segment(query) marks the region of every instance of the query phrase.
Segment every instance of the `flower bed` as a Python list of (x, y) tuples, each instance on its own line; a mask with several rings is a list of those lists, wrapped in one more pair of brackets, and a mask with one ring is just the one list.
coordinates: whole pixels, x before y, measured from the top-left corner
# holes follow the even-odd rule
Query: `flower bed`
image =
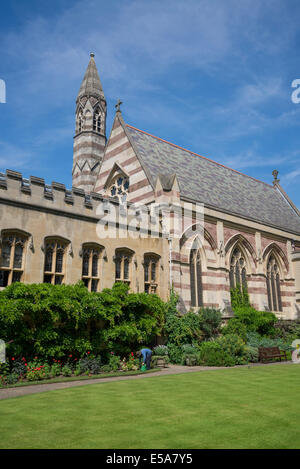
[(124, 357), (123, 359), (111, 352), (108, 360), (106, 364), (102, 364), (100, 356), (95, 356), (88, 352), (84, 357), (75, 357), (71, 354), (63, 360), (53, 358), (51, 363), (43, 361), (36, 356), (32, 359), (28, 360), (24, 357), (12, 358), (4, 364), (0, 364), (0, 387), (21, 384), (28, 384), (40, 382), (56, 382), (69, 379), (79, 379), (95, 377), (110, 376), (112, 373), (121, 375), (128, 372), (141, 373), (139, 360), (135, 357), (133, 351), (128, 358)]

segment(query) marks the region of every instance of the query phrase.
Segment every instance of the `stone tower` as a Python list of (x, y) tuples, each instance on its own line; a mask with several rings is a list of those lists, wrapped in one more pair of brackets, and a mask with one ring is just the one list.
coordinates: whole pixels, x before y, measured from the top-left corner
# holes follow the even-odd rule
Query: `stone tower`
[(93, 53), (90, 53), (90, 60), (79, 91), (76, 101), (76, 125), (74, 141), (72, 178), (73, 187), (84, 189), (87, 193), (93, 191), (106, 143), (106, 123), (107, 105), (95, 62)]

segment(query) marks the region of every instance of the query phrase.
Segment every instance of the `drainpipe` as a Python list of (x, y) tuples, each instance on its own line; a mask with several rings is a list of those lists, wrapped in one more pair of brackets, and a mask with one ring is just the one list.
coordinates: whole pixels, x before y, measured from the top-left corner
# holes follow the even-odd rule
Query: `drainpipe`
[(170, 235), (169, 235), (168, 239), (169, 247), (169, 269), (170, 287), (170, 292), (171, 294), (173, 284), (172, 271), (172, 239)]

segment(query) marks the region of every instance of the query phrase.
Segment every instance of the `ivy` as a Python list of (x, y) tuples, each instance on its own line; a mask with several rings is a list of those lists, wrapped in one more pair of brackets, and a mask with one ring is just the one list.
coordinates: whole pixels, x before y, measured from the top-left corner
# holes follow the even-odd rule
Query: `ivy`
[(15, 283), (0, 292), (0, 338), (8, 342), (7, 351), (9, 356), (25, 355), (29, 357), (37, 355), (44, 359), (57, 358), (62, 358), (71, 353), (77, 356), (82, 356), (88, 351), (98, 354), (112, 350), (121, 355), (126, 355), (144, 343), (153, 343), (156, 335), (160, 334), (164, 325), (166, 304), (156, 295), (148, 295), (144, 293), (129, 293), (128, 285), (121, 283), (116, 283), (112, 289), (105, 289), (100, 293), (90, 293), (82, 282), (75, 285), (27, 284)]

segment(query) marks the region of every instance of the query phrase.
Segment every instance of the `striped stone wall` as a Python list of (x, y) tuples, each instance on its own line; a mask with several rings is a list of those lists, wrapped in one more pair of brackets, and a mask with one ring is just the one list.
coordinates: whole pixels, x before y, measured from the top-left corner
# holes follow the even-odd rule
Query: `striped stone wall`
[(117, 164), (123, 172), (129, 176), (129, 188), (128, 201), (134, 203), (146, 203), (153, 200), (154, 196), (153, 188), (149, 182), (144, 170), (141, 165), (129, 140), (126, 134), (125, 125), (121, 123), (120, 119), (117, 112), (110, 137), (107, 144), (101, 167), (95, 186), (95, 192), (105, 194), (107, 181), (112, 175), (111, 173), (115, 165)]
[[(96, 182), (103, 156), (106, 143), (105, 131), (106, 121), (106, 103), (103, 99), (99, 101), (92, 96), (88, 99), (85, 97), (80, 99), (77, 103), (76, 116), (76, 134), (74, 138), (73, 155), (72, 182), (73, 187), (82, 189), (89, 193), (93, 191)], [(99, 131), (93, 129), (93, 123), (94, 109), (101, 109), (101, 127)]]

